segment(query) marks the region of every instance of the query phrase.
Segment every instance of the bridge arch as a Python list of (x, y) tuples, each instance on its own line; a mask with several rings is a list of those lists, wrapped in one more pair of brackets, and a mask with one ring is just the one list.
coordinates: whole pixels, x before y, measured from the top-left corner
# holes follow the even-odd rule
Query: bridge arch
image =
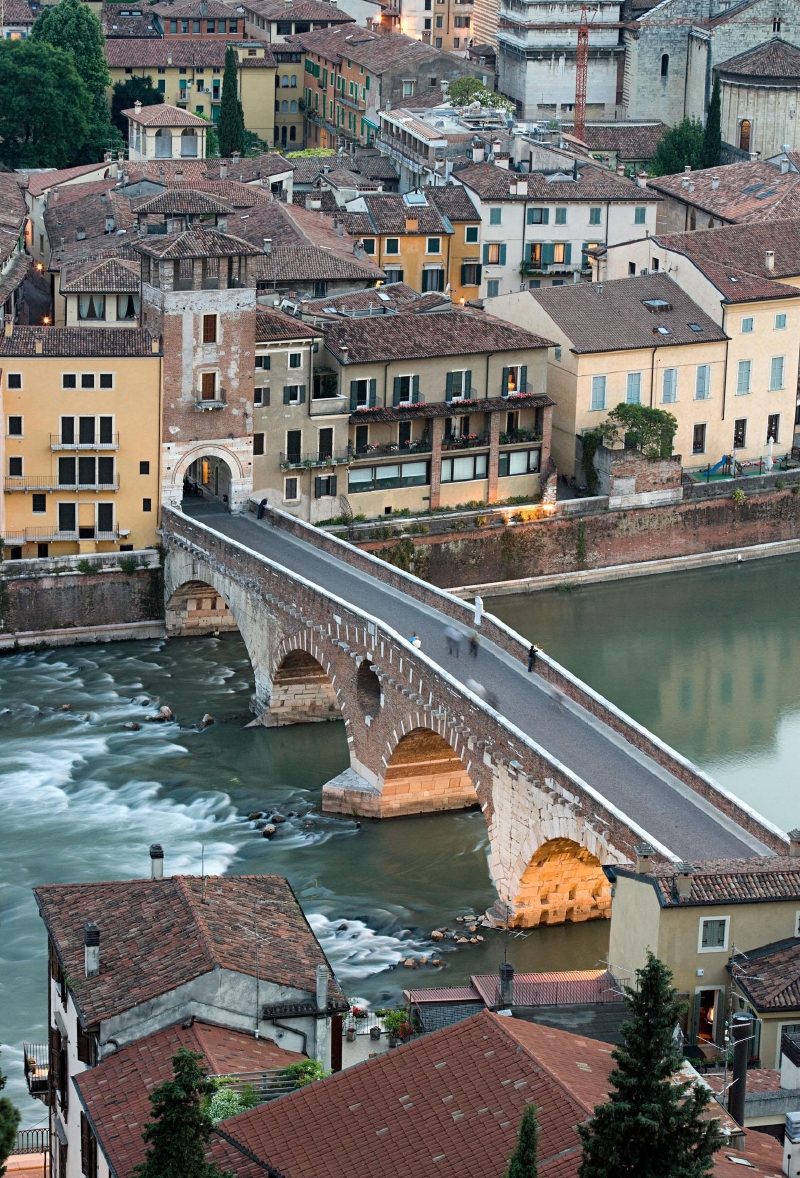
[(461, 809), (476, 805), (478, 800), (476, 787), (464, 762), (448, 740), (432, 728), (419, 725), (411, 728), (399, 737), (386, 761), (381, 800), (381, 816), (388, 816), (454, 809)]
[(610, 885), (603, 872), (601, 860), (580, 841), (580, 834), (574, 832), (578, 837), (573, 838), (562, 835), (547, 839), (539, 845), (531, 856), (511, 896), (509, 923), (525, 927), (534, 927), (540, 924), (558, 924), (610, 917), (611, 898)]
[(248, 457), (240, 446), (234, 448), (211, 442), (195, 442), (180, 454), (167, 453), (164, 462), (164, 483), (162, 494), (164, 503), (169, 506), (180, 507), (189, 486), (193, 483), (224, 504), (232, 511), (243, 510), (252, 489), (252, 456)]
[(344, 703), (335, 685), (335, 676), (331, 675), (330, 665), (322, 652), (309, 639), (308, 631), (281, 642), (271, 677), (272, 686), (269, 704), (263, 716), (263, 722), (268, 726), (281, 726), (306, 722), (321, 722), (341, 719)]

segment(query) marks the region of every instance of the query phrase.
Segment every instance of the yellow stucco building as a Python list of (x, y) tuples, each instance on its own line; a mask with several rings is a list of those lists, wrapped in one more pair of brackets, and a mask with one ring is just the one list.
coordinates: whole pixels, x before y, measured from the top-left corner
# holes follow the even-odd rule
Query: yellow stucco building
[(4, 491), (0, 513), (0, 530), (5, 558), (45, 557), (81, 553), (128, 551), (156, 545), (159, 517), (161, 353), (158, 341), (138, 329), (111, 328), (23, 327), (8, 323), (0, 343)]

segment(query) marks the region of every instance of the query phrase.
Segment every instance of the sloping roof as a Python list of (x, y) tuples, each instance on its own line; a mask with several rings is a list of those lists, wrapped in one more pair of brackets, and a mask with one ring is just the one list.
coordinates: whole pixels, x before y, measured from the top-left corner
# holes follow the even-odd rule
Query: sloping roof
[[(551, 203), (567, 203), (597, 199), (645, 204), (659, 199), (657, 194), (608, 169), (586, 162), (578, 167), (577, 180), (567, 177), (555, 180), (540, 173), (523, 174), (513, 172), (489, 163), (474, 163), (457, 170), (457, 180), (471, 188), (484, 200), (501, 200), (520, 201), (535, 199)], [(526, 185), (522, 193), (512, 192), (512, 186)]]
[[(149, 4), (132, 4), (129, 8), (119, 3), (103, 3), (100, 18), (104, 34), (107, 38), (130, 37), (158, 37), (162, 36)], [(124, 11), (127, 15), (123, 16)]]
[(136, 263), (117, 258), (77, 263), (62, 267), (60, 274), (59, 290), (61, 294), (92, 293), (138, 293), (140, 285), (140, 268)]
[(800, 77), (800, 49), (779, 37), (776, 37), (719, 64), (716, 68), (721, 74), (775, 80), (797, 81)]
[[(652, 123), (634, 124), (620, 122), (607, 124), (588, 122), (585, 127), (584, 142), (590, 151), (610, 152), (617, 153), (622, 159), (641, 160), (649, 160), (655, 153), (658, 144), (668, 128), (663, 122), (657, 121)], [(565, 124), (564, 131), (573, 130), (572, 124)]]
[(326, 346), (339, 358), (341, 347), (347, 347), (347, 364), (519, 350), (552, 346), (550, 341), (485, 313), (452, 308), (446, 311), (416, 315), (408, 312), (372, 319), (335, 320), (326, 330)]
[[(377, 33), (361, 27), (347, 25), (297, 35), (298, 39), (308, 51), (338, 63), (344, 58), (354, 61), (377, 75), (404, 62), (420, 62), (441, 56), (443, 52), (401, 33), (391, 32)], [(459, 58), (462, 67), (466, 64)]]
[(283, 312), (278, 310), (263, 310), (259, 309), (256, 316), (256, 342), (260, 343), (291, 339), (318, 338), (322, 337), (322, 332), (313, 326)]
[(383, 276), (383, 272), (372, 263), (326, 251), (312, 245), (274, 246), (270, 255), (263, 255), (256, 260), (255, 271), (258, 281), (266, 283), (277, 283), (317, 281), (374, 281)]
[[(426, 1178), (497, 1178), (516, 1144), (518, 1126), (524, 1106), (532, 1100), (540, 1111), (539, 1173), (545, 1178), (576, 1178), (582, 1157), (577, 1128), (608, 1095), (608, 1075), (613, 1065), (609, 1045), (560, 1030), (484, 1012), (353, 1067), (285, 1097), (225, 1121), (219, 1127), (229, 1147), (239, 1143), (250, 1153), (240, 1156), (244, 1170), (233, 1152), (213, 1151), (244, 1178), (256, 1178), (258, 1161), (288, 1178), (406, 1178), (411, 1174)], [(750, 1131), (744, 1154), (725, 1147), (715, 1157), (714, 1178), (740, 1178), (743, 1158), (753, 1167), (748, 1174), (780, 1176), (783, 1147), (773, 1138)], [(728, 1126), (733, 1125), (721, 1107), (710, 1112)], [(685, 1079), (699, 1080), (695, 1072), (687, 1068)]]
[(443, 214), (452, 222), (480, 222), (480, 217), (465, 188), (461, 184), (450, 183), (440, 187), (430, 187), (426, 189), (426, 194), (436, 207)]
[(331, 166), (336, 163), (335, 152), (328, 156), (320, 156), (302, 157), (290, 161), (294, 166), (294, 183), (312, 185), (323, 171), (324, 165)]
[(220, 0), (169, 0), (169, 2), (153, 4), (153, 10), (158, 14), (167, 18), (186, 17), (220, 17), (226, 19), (237, 16), (236, 10)]
[(781, 173), (779, 166), (764, 161), (749, 161), (686, 173), (658, 177), (648, 180), (648, 187), (727, 223), (785, 220), (800, 217), (800, 174), (793, 172)]
[(379, 182), (360, 173), (346, 168), (336, 168), (320, 175), (320, 182), (339, 188), (353, 188), (357, 190), (376, 191), (380, 186)]
[(203, 192), (182, 184), (180, 188), (170, 187), (164, 192), (144, 199), (133, 206), (137, 215), (157, 214), (161, 215), (180, 214), (225, 214), (234, 212), (234, 205), (207, 192)]
[[(152, 337), (145, 331), (127, 328), (112, 328), (92, 329), (84, 327), (64, 327), (58, 326), (38, 327), (14, 325), (12, 336), (0, 338), (0, 357), (64, 357), (68, 358), (119, 357), (147, 357), (160, 355), (160, 349), (153, 351)], [(36, 345), (39, 340), (42, 345), (42, 352), (37, 354)], [(81, 960), (83, 951), (81, 942)]]
[(12, 172), (10, 173), (0, 173), (0, 264), (4, 263), (9, 256), (16, 251), (27, 217), (27, 208), (19, 176)]
[(354, 255), (354, 242), (348, 234), (338, 237), (330, 218), (294, 205), (275, 201), (262, 204), (244, 214), (229, 219), (227, 228), (263, 248), (264, 237), (272, 240), (272, 252), (256, 260), (256, 274), (261, 281), (334, 280), (376, 281), (383, 276), (383, 271), (367, 257)]
[(124, 110), (120, 113), (133, 121), (149, 127), (175, 127), (208, 126), (207, 122), (203, 119), (189, 111), (168, 104), (164, 103), (150, 106), (144, 106), (138, 111), (134, 108)]
[[(115, 191), (116, 181), (111, 178), (59, 188), (49, 193), (43, 218), (51, 249), (50, 268), (58, 268), (63, 261), (70, 259), (81, 259), (96, 255), (101, 251), (114, 252), (117, 247), (127, 242), (127, 233), (136, 228), (136, 219), (131, 212), (129, 200)], [(112, 227), (110, 233), (107, 224), (110, 220)]]
[[(261, 182), (273, 176), (291, 173), (294, 165), (277, 153), (268, 153), (260, 156), (235, 159), (155, 160), (127, 163), (125, 170), (132, 183), (141, 177), (173, 186), (182, 182), (196, 189), (200, 183), (245, 184), (257, 189)], [(229, 199), (227, 192), (221, 188), (210, 189), (225, 199)], [(175, 180), (177, 176), (182, 176), (182, 181)], [(265, 193), (269, 200), (269, 188)]]
[(290, 4), (283, 0), (243, 0), (243, 6), (248, 10), (273, 21), (328, 21), (333, 24), (342, 23), (353, 23), (354, 18), (333, 4), (319, 0), (294, 0)]
[(276, 1069), (304, 1059), (300, 1054), (286, 1051), (270, 1040), (195, 1020), (191, 1026), (175, 1025), (145, 1037), (105, 1058), (99, 1065), (77, 1074), (74, 1084), (107, 1161), (118, 1176), (130, 1175), (136, 1165), (144, 1160), (145, 1147), (141, 1129), (153, 1117), (149, 1096), (153, 1089), (173, 1077), (172, 1057), (180, 1048), (200, 1053), (209, 1074), (218, 1076)]
[(94, 164), (80, 165), (64, 169), (48, 169), (40, 171), (23, 173), (27, 178), (27, 192), (32, 196), (39, 196), (54, 186), (74, 180), (82, 176), (87, 176), (96, 171), (103, 173), (107, 176), (111, 176), (114, 164), (102, 162)]
[(394, 313), (410, 304), (417, 304), (422, 298), (421, 294), (405, 283), (394, 283), (375, 289), (368, 289), (340, 295), (333, 295), (310, 301), (307, 309), (314, 314), (324, 314), (329, 311), (346, 315), (369, 311), (376, 313)]
[(24, 0), (4, 0), (3, 9), (3, 22), (6, 27), (13, 26), (32, 25), (36, 18), (28, 3)]
[(15, 258), (11, 264), (0, 276), (0, 307), (14, 293), (26, 278), (33, 261), (28, 254), (20, 253)]
[[(169, 991), (216, 968), (256, 976), (255, 945), (260, 942), (259, 973), (261, 979), (315, 994), (317, 965), (328, 965), (287, 880), (275, 875), (206, 877), (176, 876), (157, 881), (139, 880), (48, 886), (35, 889), (35, 897), (62, 966), (70, 978), (70, 990), (86, 1025), (91, 1025)], [(84, 977), (84, 927), (93, 920), (100, 928), (100, 975)], [(113, 334), (131, 338), (145, 333), (124, 330), (49, 329), (44, 334), (70, 330), (79, 336), (103, 337)], [(343, 994), (331, 974), (328, 996), (340, 1000)]]
[(800, 901), (800, 858), (770, 856), (761, 858), (718, 860), (693, 864), (690, 895), (686, 898), (678, 898), (676, 888), (676, 869), (674, 864), (659, 864), (650, 872), (643, 874), (616, 867), (612, 869), (616, 874), (633, 877), (651, 883), (655, 887), (661, 907), (679, 907), (739, 903), (760, 903), (772, 901)]
[[(176, 37), (109, 38), (104, 47), (104, 54), (110, 68), (135, 68), (177, 66), (223, 67), (227, 45), (231, 44), (236, 48), (246, 47), (248, 43), (237, 40), (226, 41), (224, 37), (191, 36), (186, 38)], [(269, 44), (259, 41), (258, 45), (264, 56), (244, 57), (237, 64), (251, 68), (275, 68), (275, 61)], [(231, 7), (229, 14), (236, 11)]]
[(800, 939), (795, 938), (769, 944), (747, 952), (745, 960), (738, 959), (735, 980), (737, 987), (745, 993), (758, 1013), (800, 1011)]
[(357, 168), (361, 174), (374, 179), (396, 181), (400, 178), (397, 171), (391, 160), (383, 156), (374, 156), (363, 153), (357, 155)]
[[(608, 970), (585, 970), (541, 973), (519, 973), (514, 976), (514, 1003), (521, 1006), (534, 1006), (551, 1005), (562, 1006), (587, 1003), (599, 1004), (618, 1003), (622, 1000), (617, 984)], [(498, 975), (472, 976), (472, 984), (488, 1007), (497, 1006), (500, 1001)]]
[[(800, 297), (800, 290), (774, 280), (779, 278), (800, 276), (800, 219), (782, 221), (751, 222), (679, 234), (660, 235), (653, 239), (658, 245), (688, 257), (722, 293), (726, 302), (735, 303), (767, 298)], [(769, 250), (773, 255), (773, 270), (767, 270), (766, 255)]]
[[(703, 343), (728, 339), (724, 331), (674, 282), (665, 275), (658, 274), (597, 283), (579, 283), (529, 291), (530, 297), (542, 307), (569, 339), (573, 351), (580, 354)], [(648, 308), (644, 300), (662, 302), (666, 307)], [(701, 330), (693, 330), (689, 324), (696, 324)], [(664, 327), (666, 335), (658, 331)]]
[[(452, 234), (453, 228), (434, 203), (408, 205), (402, 195), (391, 193), (370, 194), (355, 198), (366, 203), (366, 213), (341, 210), (339, 216), (346, 229), (354, 236), (361, 236), (366, 233), (391, 234), (405, 235), (410, 234), (424, 235), (433, 233), (439, 235)], [(409, 221), (417, 221), (417, 228), (406, 228)], [(473, 211), (473, 219), (479, 219), (477, 213)]]
[(182, 233), (140, 238), (133, 244), (136, 251), (151, 257), (163, 260), (186, 258), (215, 257), (253, 256), (263, 251), (241, 238), (212, 229), (193, 229)]

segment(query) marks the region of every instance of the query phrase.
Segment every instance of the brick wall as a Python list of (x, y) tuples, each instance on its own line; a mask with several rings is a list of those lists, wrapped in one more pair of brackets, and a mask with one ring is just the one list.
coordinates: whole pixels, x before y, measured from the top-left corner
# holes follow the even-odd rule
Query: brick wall
[(7, 634), (35, 631), (114, 625), (161, 619), (164, 614), (162, 569), (141, 569), (129, 574), (122, 572), (87, 574), (82, 573), (21, 577), (15, 576), (13, 562), (6, 562), (0, 571), (0, 633)]

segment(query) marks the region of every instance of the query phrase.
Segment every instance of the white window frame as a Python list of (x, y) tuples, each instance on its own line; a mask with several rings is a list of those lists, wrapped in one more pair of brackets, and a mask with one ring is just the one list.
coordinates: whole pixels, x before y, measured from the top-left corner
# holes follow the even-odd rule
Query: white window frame
[[(464, 238), (465, 244), (479, 244), (480, 231), (480, 227), (476, 225), (465, 225)], [(474, 237), (469, 236), (470, 233), (474, 233)]]
[[(11, 478), (24, 478), (24, 456), (11, 454), (12, 455), (6, 455), (7, 465), (6, 477)], [(12, 461), (18, 461), (20, 462), (21, 467), (20, 474), (16, 475), (12, 475), (10, 471), (10, 465)]]
[[(303, 355), (302, 351), (289, 351), (287, 358), (287, 371), (302, 371), (303, 365)], [(299, 363), (292, 365), (292, 361), (295, 357), (299, 358)]]
[[(673, 366), (662, 369), (661, 394), (661, 404), (674, 404), (678, 402), (678, 368)], [(668, 398), (666, 394), (667, 374), (669, 373), (674, 374), (674, 382), (672, 391), (672, 395)]]
[[(79, 384), (79, 391), (97, 391), (98, 387), (97, 382), (97, 374), (93, 372), (80, 372), (79, 375), (80, 379)], [(85, 385), (83, 380), (90, 377), (93, 383), (90, 385)]]
[[(787, 326), (787, 316), (785, 312), (775, 314), (774, 330), (785, 330)], [(777, 322), (782, 319), (781, 323)]]
[[(707, 363), (705, 364), (700, 364), (696, 366), (695, 384), (695, 400), (701, 400), (705, 401), (710, 399), (711, 391), (711, 365)], [(700, 379), (700, 375), (701, 371), (705, 373), (705, 392), (701, 395), (699, 391)]]
[[(441, 243), (441, 237), (426, 237), (426, 256), (439, 256), (442, 254)], [(432, 250), (430, 249), (431, 242), (436, 242), (439, 248)]]
[[(697, 950), (698, 954), (727, 952), (730, 934), (730, 924), (731, 918), (729, 915), (721, 916), (711, 916), (707, 915), (699, 918), (698, 933), (698, 946)], [(720, 946), (710, 946), (704, 947), (702, 943), (703, 937), (703, 928), (705, 923), (711, 921), (724, 921), (724, 943)], [(711, 986), (706, 986), (699, 989), (711, 989), (716, 988)]]
[[(24, 414), (8, 414), (6, 422), (6, 437), (11, 439), (20, 438), (24, 438), (25, 435), (24, 430)], [(21, 428), (20, 433), (11, 434), (10, 429), (10, 420), (12, 417), (19, 418), (21, 423)]]
[[(78, 373), (74, 372), (61, 372), (61, 385), (62, 391), (78, 391)], [(73, 378), (75, 382), (74, 388), (64, 384), (67, 378)]]
[[(98, 391), (114, 391), (116, 386), (115, 373), (113, 372), (101, 372), (97, 374), (97, 383), (96, 387)], [(111, 382), (110, 386), (102, 386), (100, 383), (103, 377), (111, 377)]]
[[(607, 400), (607, 378), (606, 374), (596, 374), (591, 377), (590, 396), (590, 412), (605, 412)], [(596, 388), (602, 387), (602, 398), (596, 398)], [(602, 404), (595, 404), (596, 400), (602, 400)]]
[[(465, 399), (464, 396), (464, 377), (466, 372), (471, 370), (457, 370), (455, 369), (450, 371), (454, 379), (452, 383), (453, 387), (451, 401), (451, 403), (457, 403)], [(460, 379), (460, 389), (457, 395), (455, 388), (455, 378), (457, 375)]]
[[(386, 237), (384, 245), (384, 255), (388, 257), (399, 258), (401, 249), (400, 238), (398, 237)], [(389, 241), (397, 242), (397, 248), (396, 252), (389, 249)]]
[(746, 316), (742, 318), (740, 327), (741, 333), (748, 334), (753, 333), (754, 329), (754, 316)]
[[(785, 360), (785, 356), (773, 356), (770, 362), (770, 377), (769, 392), (783, 390), (785, 386), (785, 371), (786, 367)], [(780, 361), (780, 383), (775, 385), (774, 381), (775, 375), (774, 368), (776, 361)]]
[(293, 406), (302, 404), (301, 397), (302, 382), (294, 384), (287, 384), (286, 388), (292, 388), (296, 390), (296, 395), (285, 404)]
[[(626, 404), (641, 404), (642, 371), (630, 372), (626, 374)], [(637, 394), (635, 401), (631, 397), (631, 378), (638, 378)]]
[[(268, 392), (270, 386), (256, 385), (254, 388), (254, 406), (260, 408), (265, 407), (266, 403), (263, 396), (264, 391)], [(255, 396), (257, 391), (260, 395), (260, 399), (256, 401)]]

